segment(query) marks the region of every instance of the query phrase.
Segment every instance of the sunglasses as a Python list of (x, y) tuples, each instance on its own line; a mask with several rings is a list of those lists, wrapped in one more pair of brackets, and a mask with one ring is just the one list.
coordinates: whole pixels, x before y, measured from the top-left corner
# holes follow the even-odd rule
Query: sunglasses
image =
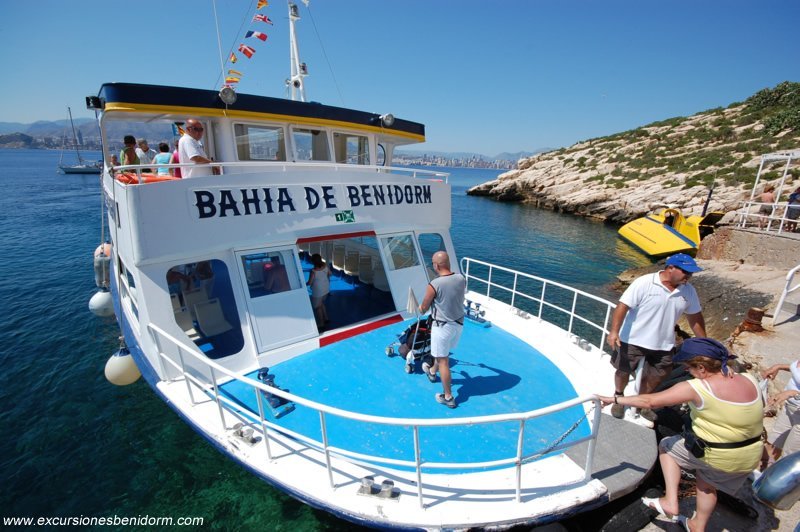
[(200, 131), (204, 131), (204, 128), (201, 126), (190, 126), (192, 127), (188, 127), (187, 130)]

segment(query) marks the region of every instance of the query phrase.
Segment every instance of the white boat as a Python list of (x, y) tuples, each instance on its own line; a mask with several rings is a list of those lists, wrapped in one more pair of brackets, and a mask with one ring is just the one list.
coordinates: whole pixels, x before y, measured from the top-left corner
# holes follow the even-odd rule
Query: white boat
[[(180, 417), (223, 454), (291, 496), (353, 522), (379, 527), (454, 529), (551, 522), (599, 506), (635, 490), (656, 460), (655, 434), (632, 419), (618, 420), (601, 413), (594, 393), (611, 393), (614, 374), (603, 347), (613, 304), (582, 291), (476, 259), (458, 257), (449, 233), (451, 221), (450, 188), (447, 174), (390, 166), (395, 147), (425, 141), (424, 125), (392, 116), (282, 99), (215, 91), (111, 82), (86, 101), (98, 111), (103, 144), (108, 145), (107, 130), (163, 125), (165, 134), (195, 116), (205, 125), (205, 147), (221, 174), (184, 179), (146, 174), (141, 166), (121, 166), (105, 172), (102, 179), (111, 248), (101, 247), (100, 258), (110, 253), (110, 294), (126, 346), (106, 367), (115, 382), (132, 382), (138, 369), (150, 386)], [(433, 401), (442, 384), (430, 384), (415, 361), (408, 375), (400, 358), (389, 355), (401, 332), (417, 321), (410, 300), (421, 299), (431, 275), (430, 256), (445, 249), (468, 281), (468, 315), (460, 344), (451, 357), (457, 408), (451, 410)], [(318, 329), (305, 283), (311, 254), (323, 255), (333, 272), (328, 308), (332, 322)], [(304, 69), (293, 69), (292, 85), (301, 93)], [(299, 17), (290, 4), (291, 24)]]
[(66, 148), (66, 135), (62, 139), (62, 147), (58, 167), (61, 172), (65, 174), (100, 174), (102, 167), (102, 161), (98, 161), (94, 163), (88, 163), (84, 161), (81, 155), (75, 130), (70, 108), (68, 106), (68, 112), (72, 135), (72, 144), (75, 150), (78, 163), (71, 165), (64, 163), (64, 152)]

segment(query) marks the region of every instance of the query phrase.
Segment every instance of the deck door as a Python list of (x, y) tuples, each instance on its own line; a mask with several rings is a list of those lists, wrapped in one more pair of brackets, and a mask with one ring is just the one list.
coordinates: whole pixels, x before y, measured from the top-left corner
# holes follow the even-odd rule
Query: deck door
[(413, 233), (379, 234), (379, 244), (386, 269), (387, 278), (391, 288), (397, 309), (406, 309), (408, 302), (408, 287), (411, 287), (418, 302), (422, 302), (428, 281), (424, 266), (421, 261)]
[(258, 353), (290, 344), (317, 336), (318, 333), (310, 301), (295, 248), (291, 247), (269, 248), (241, 251), (236, 253), (241, 275), (244, 291), (247, 296), (248, 313)]

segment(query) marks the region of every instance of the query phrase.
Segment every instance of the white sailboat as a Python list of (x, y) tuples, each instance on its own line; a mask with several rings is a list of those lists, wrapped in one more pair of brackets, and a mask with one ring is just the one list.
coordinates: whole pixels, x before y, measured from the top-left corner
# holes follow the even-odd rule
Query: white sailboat
[(70, 108), (68, 106), (68, 112), (72, 134), (72, 143), (74, 147), (78, 162), (77, 164), (70, 165), (64, 163), (64, 153), (66, 146), (65, 137), (62, 141), (62, 149), (58, 167), (61, 172), (65, 174), (100, 174), (102, 166), (100, 162), (90, 163), (85, 162), (82, 157), (79, 148), (76, 134)]

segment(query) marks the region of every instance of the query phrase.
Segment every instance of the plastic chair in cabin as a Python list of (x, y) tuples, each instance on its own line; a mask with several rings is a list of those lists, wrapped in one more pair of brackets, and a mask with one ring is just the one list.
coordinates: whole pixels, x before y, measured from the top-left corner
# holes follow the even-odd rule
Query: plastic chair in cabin
[(174, 294), (170, 294), (171, 303), (173, 311), (174, 312), (180, 309), (181, 307), (180, 301), (178, 295), (173, 293)]
[(358, 276), (359, 260), (359, 251), (347, 251), (345, 258), (344, 269), (345, 273), (351, 276)]
[(183, 298), (185, 306), (190, 313), (193, 319), (197, 319), (195, 308), (198, 304), (208, 301), (208, 296), (205, 289), (201, 287), (189, 290), (183, 292)]
[(219, 335), (233, 329), (233, 326), (225, 319), (220, 302), (216, 297), (205, 302), (199, 303), (195, 306), (195, 310), (198, 327), (205, 337), (210, 337)]
[(342, 245), (335, 245), (333, 248), (333, 254), (332, 258), (334, 267), (340, 270), (344, 270), (345, 260), (345, 247)]
[(368, 255), (362, 255), (359, 257), (358, 272), (358, 278), (360, 282), (366, 285), (372, 285), (374, 277), (373, 262), (372, 257)]
[(180, 307), (174, 311), (174, 317), (177, 324), (193, 342), (201, 336), (195, 329), (191, 313), (184, 307)]

